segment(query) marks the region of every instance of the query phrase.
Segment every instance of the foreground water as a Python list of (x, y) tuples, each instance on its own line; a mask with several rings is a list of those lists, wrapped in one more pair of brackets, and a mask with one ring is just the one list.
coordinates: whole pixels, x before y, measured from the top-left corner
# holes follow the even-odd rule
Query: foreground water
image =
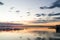
[[(46, 38), (46, 40), (48, 40), (48, 37), (52, 35), (51, 31), (50, 33), (47, 33), (47, 32), (40, 32), (38, 31), (36, 32), (35, 30), (34, 32), (28, 32), (28, 31), (18, 30), (18, 31), (0, 31), (0, 40), (37, 40), (41, 38)], [(38, 39), (35, 38), (38, 38)], [(39, 38), (39, 37), (41, 37)]]
[(30, 40), (28, 39), (33, 40), (34, 40), (34, 37), (35, 39), (38, 35), (34, 33), (25, 32), (15, 31), (3, 31), (1, 32), (0, 33), (0, 40)]

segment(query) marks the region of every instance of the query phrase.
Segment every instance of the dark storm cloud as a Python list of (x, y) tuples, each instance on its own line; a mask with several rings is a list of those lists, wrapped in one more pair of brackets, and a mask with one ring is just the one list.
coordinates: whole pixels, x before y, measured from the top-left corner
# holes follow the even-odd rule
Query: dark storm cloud
[(56, 16), (60, 15), (60, 13), (51, 14), (53, 13), (47, 15), (50, 16)]
[(4, 3), (0, 2), (0, 5), (4, 5)]
[(60, 8), (60, 0), (55, 1), (57, 2), (52, 3), (52, 6), (48, 7), (47, 6), (43, 7), (39, 7), (42, 9), (51, 9), (56, 7)]

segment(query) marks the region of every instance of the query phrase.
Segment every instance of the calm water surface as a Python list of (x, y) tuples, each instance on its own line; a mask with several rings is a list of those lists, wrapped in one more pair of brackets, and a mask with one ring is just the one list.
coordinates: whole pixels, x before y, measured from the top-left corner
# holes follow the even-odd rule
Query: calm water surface
[(38, 35), (34, 33), (27, 32), (21, 31), (1, 31), (0, 34), (0, 40), (30, 40), (28, 39), (34, 40), (34, 37), (35, 39)]
[[(19, 30), (13, 31), (14, 30), (10, 31), (0, 31), (0, 40), (36, 40), (37, 37), (43, 38), (47, 38), (52, 35), (52, 33), (51, 32), (47, 33), (48, 32), (42, 32), (36, 31), (32, 32), (25, 30)], [(48, 40), (49, 39), (47, 39), (47, 40)]]

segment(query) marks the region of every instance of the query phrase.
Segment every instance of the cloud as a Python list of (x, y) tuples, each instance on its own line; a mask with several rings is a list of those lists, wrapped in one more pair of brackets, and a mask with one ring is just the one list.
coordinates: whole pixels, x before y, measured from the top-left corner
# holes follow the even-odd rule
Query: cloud
[(47, 15), (43, 13), (41, 14), (36, 14), (35, 13), (36, 17), (45, 16)]
[(45, 16), (47, 15), (42, 13), (42, 14), (40, 15)]
[[(37, 17), (40, 17), (40, 19), (38, 19), (32, 22), (32, 23), (48, 23), (48, 22), (57, 22), (57, 21), (60, 21), (60, 13), (49, 13), (48, 16), (46, 17), (47, 14), (44, 14), (42, 13), (42, 14), (36, 14)], [(59, 16), (59, 17), (51, 17), (51, 16)], [(43, 16), (43, 17), (40, 17), (40, 16)], [(44, 16), (45, 16), (45, 17)], [(46, 18), (45, 17), (46, 17)], [(45, 19), (44, 19), (45, 18)]]
[(60, 17), (52, 17), (54, 18), (50, 19), (49, 18), (45, 20), (43, 19), (39, 19), (32, 22), (33, 23), (38, 24), (36, 23), (40, 24), (38, 23), (43, 23), (54, 22), (60, 22)]
[(44, 9), (52, 9), (56, 7), (60, 8), (60, 0), (55, 1), (57, 2), (52, 3), (52, 6), (48, 7), (47, 6), (41, 7), (39, 8)]
[(51, 14), (53, 13), (47, 15), (50, 16), (56, 16), (60, 15), (60, 13)]
[(21, 11), (17, 10), (15, 11), (18, 13)]
[(56, 19), (60, 20), (60, 17), (54, 17), (54, 19)]
[(16, 7), (12, 7), (9, 9), (14, 9)]
[(60, 21), (60, 20), (56, 19), (58, 20), (54, 19), (52, 20), (42, 20), (38, 21), (38, 20), (31, 22), (35, 24), (44, 23), (55, 22), (56, 22)]
[(30, 12), (25, 12), (29, 15), (26, 16), (30, 16)]
[(47, 20), (39, 20), (41, 19), (31, 22), (33, 23), (47, 23)]
[(15, 26), (24, 25), (22, 24), (11, 23), (0, 23), (0, 26), (11, 26), (9, 27), (14, 26)]
[(40, 14), (36, 14), (36, 17), (40, 17), (41, 15)]
[(0, 2), (0, 5), (4, 5), (4, 3)]

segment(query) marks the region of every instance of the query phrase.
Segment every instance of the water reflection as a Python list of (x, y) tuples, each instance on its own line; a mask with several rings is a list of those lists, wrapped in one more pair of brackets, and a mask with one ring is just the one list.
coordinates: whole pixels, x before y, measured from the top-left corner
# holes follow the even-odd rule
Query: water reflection
[(22, 31), (24, 30), (19, 30), (21, 31), (1, 31), (0, 34), (0, 40), (31, 40), (29, 39), (34, 40), (35, 36), (34, 37), (35, 34), (34, 33), (24, 32)]
[(31, 31), (30, 32), (27, 28), (27, 30), (17, 30), (5, 31), (0, 31), (0, 40), (49, 40), (49, 37), (54, 35), (52, 34), (56, 32), (43, 31), (33, 31), (35, 30)]
[(48, 38), (50, 34), (51, 37), (52, 33), (46, 32), (45, 33), (42, 31), (43, 32), (39, 31), (35, 32), (31, 31), (29, 32), (25, 30), (14, 30), (16, 31), (13, 30), (11, 31), (0, 31), (0, 40), (41, 40), (39, 39), (44, 40), (42, 39), (47, 40), (49, 40), (46, 38)]

